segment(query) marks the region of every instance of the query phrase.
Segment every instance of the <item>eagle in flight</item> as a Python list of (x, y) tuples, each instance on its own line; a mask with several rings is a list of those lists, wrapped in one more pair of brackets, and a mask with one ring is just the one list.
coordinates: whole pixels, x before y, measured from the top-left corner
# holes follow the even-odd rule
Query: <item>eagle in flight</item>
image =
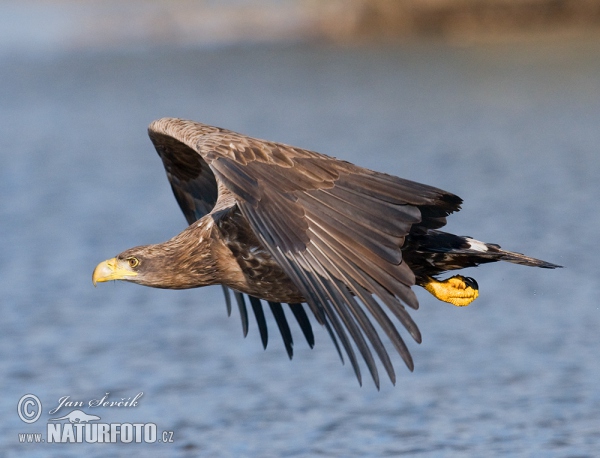
[(93, 284), (118, 279), (158, 288), (181, 289), (220, 284), (224, 290), (228, 313), (231, 313), (230, 289), (239, 305), (244, 335), (248, 333), (247, 295), (265, 348), (268, 335), (262, 300), (267, 302), (282, 336), (289, 358), (293, 356), (293, 339), (282, 304), (287, 303), (311, 349), (315, 341), (304, 303), (329, 334), (343, 362), (345, 353), (362, 385), (361, 370), (355, 350), (362, 356), (378, 389), (379, 377), (374, 351), (393, 384), (397, 376), (380, 336), (383, 330), (410, 370), (414, 367), (410, 353), (393, 320), (398, 320), (417, 343), (422, 336), (406, 308), (418, 309), (418, 301), (411, 287), (419, 284), (440, 300), (464, 307), (478, 297), (478, 286), (474, 279), (458, 275), (442, 280), (437, 277), (444, 272), (501, 260), (524, 265), (551, 268), (560, 266), (502, 249), (497, 245), (440, 231), (448, 215), (460, 209), (460, 197), (430, 186), (367, 169), (325, 155), (284, 144), (256, 139), (221, 128), (174, 118), (164, 118), (151, 123), (148, 133), (165, 167), (174, 195), (190, 226), (165, 243), (135, 247), (99, 264), (93, 272)]

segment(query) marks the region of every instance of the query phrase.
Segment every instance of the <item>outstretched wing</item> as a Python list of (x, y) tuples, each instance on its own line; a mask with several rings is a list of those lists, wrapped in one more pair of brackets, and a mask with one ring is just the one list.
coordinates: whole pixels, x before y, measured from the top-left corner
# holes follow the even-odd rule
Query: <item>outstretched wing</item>
[(402, 259), (401, 249), (405, 237), (413, 226), (442, 227), (446, 216), (460, 207), (460, 198), (439, 189), (369, 170), (320, 154), (281, 144), (254, 139), (227, 131), (207, 133), (199, 139), (196, 147), (219, 181), (235, 195), (238, 206), (261, 241), (300, 290), (319, 322), (332, 328), (343, 346), (360, 382), (361, 374), (351, 339), (363, 357), (378, 387), (379, 383), (377, 368), (369, 346), (376, 352), (391, 380), (395, 383), (395, 373), (387, 353), (365, 309), (386, 333), (409, 368), (413, 369), (412, 357), (396, 328), (375, 297), (379, 298), (404, 326), (418, 343), (421, 339), (420, 332), (403, 305), (417, 309), (419, 303), (411, 289), (415, 282), (414, 274)]
[[(152, 123), (148, 131), (155, 148), (162, 159), (173, 193), (189, 225), (211, 212), (218, 200), (218, 186), (214, 174), (206, 162), (195, 150), (195, 145), (201, 136), (219, 133), (220, 129), (195, 123), (171, 119), (164, 119)], [(287, 353), (291, 359), (293, 355), (293, 339), (281, 304), (272, 302), (269, 305), (281, 333)], [(310, 322), (301, 304), (290, 304), (291, 309), (310, 347), (314, 346), (314, 339)], [(268, 330), (261, 303), (258, 298), (249, 297), (254, 312), (264, 349), (268, 342)], [(234, 296), (239, 307), (244, 337), (248, 332), (248, 314), (243, 294), (234, 290)], [(229, 289), (223, 285), (228, 314), (231, 315), (231, 302)]]

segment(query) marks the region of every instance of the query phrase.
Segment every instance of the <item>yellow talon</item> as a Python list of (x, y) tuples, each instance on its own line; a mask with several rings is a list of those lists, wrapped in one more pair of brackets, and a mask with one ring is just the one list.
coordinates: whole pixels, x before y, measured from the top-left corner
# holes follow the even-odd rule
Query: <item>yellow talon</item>
[(452, 304), (459, 307), (467, 306), (478, 297), (478, 286), (476, 281), (469, 277), (464, 277), (460, 275), (456, 275), (445, 280), (441, 281), (432, 278), (428, 278), (427, 282), (421, 285), (434, 296), (438, 299)]

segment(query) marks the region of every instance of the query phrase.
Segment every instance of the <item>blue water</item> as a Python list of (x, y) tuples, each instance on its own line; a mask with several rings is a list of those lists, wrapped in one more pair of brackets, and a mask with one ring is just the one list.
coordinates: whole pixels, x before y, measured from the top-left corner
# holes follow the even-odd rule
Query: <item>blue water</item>
[[(600, 221), (600, 46), (579, 41), (457, 47), (438, 45), (345, 49), (304, 46), (229, 48), (206, 50), (164, 49), (152, 52), (59, 54), (42, 59), (6, 57), (0, 61), (0, 306), (0, 455), (5, 456), (308, 456), (597, 456), (600, 445), (600, 326), (598, 240)], [(408, 343), (417, 366), (411, 374), (394, 355), (399, 380), (394, 388), (387, 380), (378, 392), (368, 378), (360, 388), (349, 365), (342, 366), (326, 333), (315, 322), (316, 346), (310, 351), (295, 326), (295, 358), (289, 362), (272, 319), (270, 347), (264, 352), (254, 322), (245, 340), (236, 310), (228, 319), (220, 287), (186, 291), (161, 291), (123, 283), (91, 285), (91, 272), (97, 263), (135, 245), (165, 241), (185, 227), (162, 168), (145, 131), (151, 120), (165, 116), (184, 117), (323, 152), (378, 170), (434, 185), (462, 196), (464, 210), (451, 217), (447, 229), (566, 266), (556, 272), (502, 263), (465, 271), (480, 283), (480, 299), (461, 310), (417, 290), (422, 308), (411, 313), (423, 333), (423, 344)], [(44, 433), (60, 397), (87, 402), (107, 394), (114, 400), (131, 397), (144, 392), (135, 408), (82, 408), (109, 423), (155, 423), (159, 431), (173, 431), (173, 444), (21, 444), (18, 433)], [(34, 393), (44, 405), (38, 422), (23, 423), (16, 412), (20, 397)]]

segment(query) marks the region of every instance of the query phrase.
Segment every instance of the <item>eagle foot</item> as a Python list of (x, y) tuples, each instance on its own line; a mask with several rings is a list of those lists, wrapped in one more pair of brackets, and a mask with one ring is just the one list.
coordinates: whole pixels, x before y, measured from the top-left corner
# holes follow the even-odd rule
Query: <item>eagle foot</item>
[(438, 299), (442, 301), (447, 302), (459, 307), (467, 306), (478, 297), (478, 284), (472, 277), (464, 277), (460, 275), (456, 275), (445, 280), (440, 281), (430, 277), (421, 285), (429, 292)]

